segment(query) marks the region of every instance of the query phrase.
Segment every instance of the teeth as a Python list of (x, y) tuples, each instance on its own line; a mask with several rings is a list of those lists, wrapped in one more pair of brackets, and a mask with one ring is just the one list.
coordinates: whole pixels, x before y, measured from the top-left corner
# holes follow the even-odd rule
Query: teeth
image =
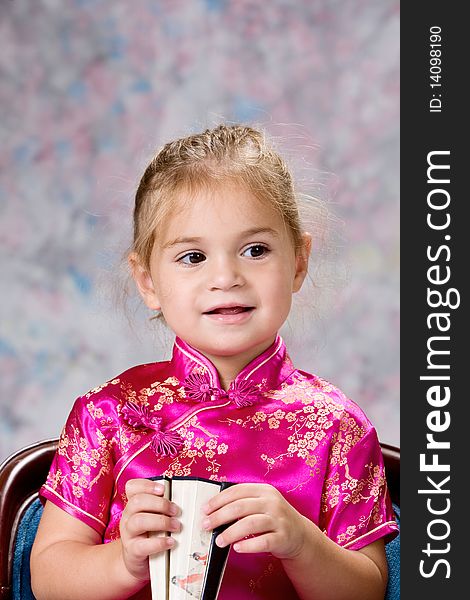
[(249, 307), (236, 306), (232, 307), (222, 307), (209, 312), (208, 314), (228, 314), (226, 315), (234, 314), (238, 314), (238, 313), (247, 311), (252, 309)]
[(216, 310), (215, 312), (221, 314), (236, 314), (245, 310), (241, 307), (227, 307), (225, 308), (221, 308)]

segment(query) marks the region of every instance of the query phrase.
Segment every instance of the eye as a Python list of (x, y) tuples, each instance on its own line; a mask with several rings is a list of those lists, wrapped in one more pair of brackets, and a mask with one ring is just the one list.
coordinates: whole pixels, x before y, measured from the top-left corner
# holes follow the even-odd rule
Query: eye
[(196, 265), (203, 262), (206, 258), (205, 255), (199, 252), (192, 251), (185, 254), (176, 260), (181, 263), (185, 265)]
[(261, 244), (253, 244), (247, 248), (243, 251), (242, 255), (251, 258), (256, 259), (264, 257), (265, 255), (269, 253), (269, 249), (265, 245)]

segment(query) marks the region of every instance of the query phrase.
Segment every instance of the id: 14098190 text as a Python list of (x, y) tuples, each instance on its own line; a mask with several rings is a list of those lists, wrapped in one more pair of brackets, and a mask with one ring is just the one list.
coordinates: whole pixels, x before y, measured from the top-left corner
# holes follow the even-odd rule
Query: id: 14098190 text
[(441, 82), (442, 62), (442, 44), (441, 27), (435, 25), (430, 27), (429, 32), (429, 69), (430, 85), (432, 96), (429, 102), (429, 112), (434, 113), (440, 113), (442, 110), (442, 86)]

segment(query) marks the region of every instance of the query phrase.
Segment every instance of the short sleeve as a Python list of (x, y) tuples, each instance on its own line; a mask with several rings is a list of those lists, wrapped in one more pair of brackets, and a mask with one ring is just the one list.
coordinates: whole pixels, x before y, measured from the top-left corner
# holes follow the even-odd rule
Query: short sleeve
[(50, 501), (96, 530), (102, 536), (107, 526), (110, 502), (113, 490), (113, 465), (111, 447), (111, 441), (105, 433), (107, 430), (105, 417), (101, 408), (96, 407), (92, 399), (85, 396), (76, 400), (59, 439), (58, 447), (46, 481), (39, 491), (41, 499)]
[(348, 549), (357, 550), (384, 536), (388, 536), (387, 542), (398, 534), (398, 529), (388, 491), (382, 454), (375, 429), (368, 424), (364, 425), (351, 415), (346, 415), (341, 421), (338, 433), (333, 440), (329, 458), (329, 464), (322, 495), (320, 527), (329, 538)]

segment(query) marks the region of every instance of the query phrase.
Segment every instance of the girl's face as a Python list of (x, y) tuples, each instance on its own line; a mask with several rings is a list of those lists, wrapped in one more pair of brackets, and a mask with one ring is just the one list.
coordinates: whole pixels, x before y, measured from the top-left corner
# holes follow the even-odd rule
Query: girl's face
[(174, 214), (169, 219), (153, 247), (149, 272), (132, 256), (131, 263), (135, 279), (142, 297), (149, 308), (161, 310), (168, 325), (174, 333), (209, 358), (217, 366), (229, 362), (238, 371), (272, 344), (279, 329), (287, 318), (292, 303), (292, 293), (299, 290), (306, 274), (310, 244), (310, 234), (304, 234), (304, 247), (296, 255), (290, 235), (282, 219), (274, 209), (259, 201), (243, 187), (224, 185), (213, 191), (202, 190), (188, 198), (182, 191), (177, 198)]

